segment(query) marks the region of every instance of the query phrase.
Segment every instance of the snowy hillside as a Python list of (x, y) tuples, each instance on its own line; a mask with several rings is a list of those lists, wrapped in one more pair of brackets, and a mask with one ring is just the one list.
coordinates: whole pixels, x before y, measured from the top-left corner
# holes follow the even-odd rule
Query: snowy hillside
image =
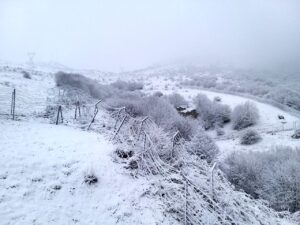
[[(239, 145), (239, 141), (240, 133), (231, 129), (231, 124), (226, 124), (224, 130), (226, 135), (222, 137), (217, 137), (215, 133), (211, 131), (211, 136), (216, 138), (219, 146), (223, 154), (219, 157), (223, 158), (230, 153), (237, 150), (240, 151), (246, 150), (261, 151), (266, 150), (273, 146), (287, 145), (293, 147), (300, 146), (300, 141), (290, 138), (293, 133), (294, 129), (300, 129), (300, 119), (298, 114), (290, 113), (289, 111), (285, 111), (276, 107), (250, 98), (217, 92), (194, 88), (180, 87), (178, 82), (171, 78), (165, 77), (159, 77), (153, 77), (145, 78), (146, 88), (146, 92), (153, 93), (159, 91), (165, 94), (170, 94), (175, 92), (179, 93), (187, 99), (192, 108), (193, 106), (192, 99), (198, 94), (204, 94), (208, 96), (208, 98), (212, 100), (216, 97), (220, 97), (222, 102), (223, 103), (229, 105), (232, 109), (239, 104), (249, 101), (258, 106), (260, 117), (258, 124), (254, 126), (255, 130), (259, 131), (263, 138), (261, 142), (253, 146), (243, 146)], [(284, 123), (278, 119), (279, 114), (285, 117)]]
[[(12, 121), (0, 120), (1, 137), (0, 141), (1, 153), (0, 195), (1, 199), (0, 209), (1, 224), (119, 224), (173, 224), (166, 220), (161, 207), (155, 199), (144, 196), (150, 184), (144, 179), (134, 179), (122, 172), (123, 168), (119, 165), (113, 162), (111, 156), (114, 146), (106, 141), (101, 135), (67, 127), (24, 121)], [(100, 179), (96, 185), (90, 186), (84, 183), (84, 176), (94, 174)]]
[[(213, 165), (185, 153), (185, 146), (172, 146), (170, 135), (166, 133), (151, 120), (145, 123), (143, 139), (139, 137), (142, 129), (141, 118), (134, 118), (119, 109), (117, 117), (105, 103), (97, 108), (99, 112), (92, 125), (95, 104), (99, 99), (85, 97), (86, 92), (79, 97), (85, 101), (81, 109), (82, 119), (74, 119), (75, 104), (69, 102), (79, 96), (72, 96), (73, 92), (63, 91), (55, 86), (54, 74), (57, 70), (52, 66), (47, 69), (31, 70), (10, 65), (1, 67), (0, 76), (0, 133), (0, 162), (2, 166), (0, 172), (0, 224), (146, 224), (231, 224), (296, 225), (296, 221), (292, 220), (288, 212), (278, 213), (269, 207), (267, 202), (254, 199), (243, 192), (236, 191), (219, 169), (213, 170)], [(250, 99), (259, 107), (260, 121), (254, 127), (263, 137), (262, 142), (252, 146), (241, 146), (238, 142), (240, 133), (231, 129), (231, 123), (224, 126), (225, 135), (219, 138), (213, 130), (205, 132), (215, 140), (221, 151), (218, 160), (222, 160), (232, 151), (257, 150), (262, 151), (273, 145), (281, 145), (300, 146), (299, 139), (290, 140), (295, 126), (300, 126), (299, 118), (273, 106)], [(180, 87), (180, 82), (164, 76), (152, 77), (144, 74), (132, 76), (127, 74), (112, 74), (94, 71), (75, 71), (83, 74), (103, 84), (109, 84), (119, 78), (130, 81), (143, 81), (145, 86), (142, 91), (149, 95), (159, 90), (165, 94), (177, 92), (184, 96), (193, 108), (192, 98), (199, 93), (204, 93), (211, 99), (218, 96), (232, 108), (249, 99), (232, 95), (184, 87)], [(138, 156), (142, 156), (140, 163), (146, 171), (134, 168), (130, 170), (131, 160), (116, 154), (118, 149), (125, 149), (126, 154), (131, 151), (135, 152), (134, 160), (140, 160)], [(11, 92), (16, 88), (16, 121), (11, 121)], [(62, 105), (63, 123), (54, 124), (58, 104)], [(164, 157), (171, 148), (176, 157), (175, 162)], [(278, 119), (278, 115), (284, 115), (286, 123), (283, 125)], [(30, 79), (23, 77), (26, 70), (30, 75)], [(162, 144), (164, 152), (160, 152)]]

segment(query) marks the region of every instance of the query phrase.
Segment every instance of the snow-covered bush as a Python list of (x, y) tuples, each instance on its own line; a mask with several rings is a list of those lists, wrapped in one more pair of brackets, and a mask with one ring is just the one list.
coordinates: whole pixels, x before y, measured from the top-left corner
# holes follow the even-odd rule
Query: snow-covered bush
[(195, 133), (196, 127), (195, 121), (192, 121), (192, 119), (186, 118), (183, 117), (178, 115), (179, 116), (174, 117), (174, 120), (172, 124), (173, 129), (176, 130), (176, 129), (180, 132), (181, 136), (185, 139), (188, 139)]
[(133, 97), (129, 98), (114, 96), (116, 97), (114, 97), (107, 99), (106, 103), (111, 106), (117, 108), (125, 107), (125, 111), (130, 115), (134, 117), (143, 116), (144, 116), (145, 113), (144, 112), (142, 103), (140, 98), (135, 98)]
[(116, 81), (110, 84), (114, 87), (120, 90), (126, 91), (130, 91), (141, 90), (143, 89), (143, 83), (137, 82), (126, 82), (121, 80), (117, 80), (119, 81)]
[(162, 126), (164, 127), (169, 126), (168, 128), (172, 128), (170, 126), (174, 120), (174, 119), (178, 114), (175, 108), (165, 99), (153, 96), (150, 96), (143, 99), (143, 107), (145, 114), (150, 116), (157, 125)]
[(180, 116), (174, 107), (166, 100), (158, 97), (151, 96), (144, 99), (143, 104), (143, 108), (146, 116), (147, 115), (151, 117), (157, 125), (161, 126), (166, 129), (166, 130), (176, 132), (178, 129), (184, 138), (188, 138), (192, 135), (194, 130), (194, 126), (190, 119)]
[(283, 88), (275, 88), (277, 89), (273, 89), (268, 95), (268, 98), (270, 98), (281, 104), (286, 105), (293, 108), (297, 110), (300, 110), (300, 96), (299, 92), (298, 92)]
[(196, 109), (199, 114), (199, 117), (204, 121), (204, 125), (205, 129), (208, 129), (213, 128), (217, 126), (222, 127), (224, 123), (226, 123), (230, 121), (231, 113), (231, 111), (228, 105), (221, 104), (213, 101), (209, 100), (207, 96), (202, 94), (198, 94), (194, 100), (195, 106), (196, 104)]
[(249, 194), (256, 198), (261, 198), (269, 201), (271, 207), (279, 211), (286, 210), (293, 212), (300, 210), (300, 149), (281, 146), (264, 152), (245, 152), (233, 153), (227, 158), (222, 166), (223, 171), (225, 172), (228, 178), (238, 189), (242, 189)]
[(242, 135), (241, 138), (240, 143), (244, 145), (251, 145), (256, 143), (260, 141), (261, 139), (261, 135), (260, 137), (259, 133), (252, 129), (250, 129), (246, 130)]
[(82, 90), (89, 94), (93, 97), (99, 99), (104, 99), (111, 96), (116, 92), (113, 88), (108, 85), (101, 85), (96, 81), (86, 77), (80, 74), (67, 73), (63, 72), (59, 72), (55, 74), (55, 78), (56, 84), (58, 87), (65, 88), (74, 88)]
[(240, 130), (256, 124), (258, 122), (259, 118), (259, 113), (257, 108), (256, 105), (248, 101), (243, 104), (240, 104), (235, 107), (232, 113), (232, 117), (233, 129), (238, 130)]
[(187, 146), (187, 151), (192, 154), (195, 154), (201, 158), (206, 160), (210, 163), (211, 162), (215, 159), (219, 152), (219, 149), (215, 143), (204, 131), (199, 129), (196, 133), (192, 138), (190, 142)]
[(229, 106), (228, 105), (220, 104), (217, 103), (215, 106), (215, 112), (217, 120), (217, 121), (221, 121), (221, 126), (225, 123), (226, 123), (230, 122), (231, 118), (231, 110)]
[(174, 94), (171, 94), (167, 96), (166, 97), (171, 104), (176, 108), (183, 106), (187, 106), (188, 104), (186, 100), (185, 100), (183, 96), (177, 93), (172, 93)]
[(143, 88), (143, 84), (134, 82), (117, 81), (109, 85), (104, 85), (100, 84), (95, 80), (86, 77), (80, 74), (67, 73), (63, 72), (59, 72), (55, 74), (55, 79), (57, 87), (66, 88), (78, 89), (87, 93), (94, 98), (101, 99), (105, 99), (113, 96), (114, 97), (118, 96), (124, 98), (129, 98), (135, 95), (135, 92)]
[(217, 84), (217, 78), (212, 76), (193, 76), (191, 80), (187, 80), (183, 82), (182, 83), (182, 84), (191, 86), (195, 86), (207, 88), (214, 88)]
[(133, 95), (135, 96), (127, 95), (118, 96), (105, 100), (108, 104), (114, 107), (125, 107), (125, 111), (130, 115), (134, 117), (143, 117), (148, 116), (159, 126), (160, 126), (167, 131), (174, 132), (179, 130), (182, 136), (187, 139), (192, 135), (195, 129), (195, 126), (191, 119), (180, 116), (175, 108), (171, 105), (167, 99), (154, 96), (143, 97), (139, 95)]

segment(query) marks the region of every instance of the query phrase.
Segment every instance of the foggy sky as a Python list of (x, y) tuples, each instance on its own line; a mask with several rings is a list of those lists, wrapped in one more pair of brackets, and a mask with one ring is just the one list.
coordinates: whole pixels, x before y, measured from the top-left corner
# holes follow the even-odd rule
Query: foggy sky
[(36, 52), (36, 61), (55, 61), (76, 68), (91, 68), (114, 71), (137, 69), (159, 63), (178, 62), (186, 60), (191, 60), (204, 64), (229, 64), (245, 67), (260, 67), (273, 68), (300, 65), (300, 0), (294, 0), (139, 0), (4, 0), (0, 0), (0, 59), (15, 61), (27, 61), (27, 52)]

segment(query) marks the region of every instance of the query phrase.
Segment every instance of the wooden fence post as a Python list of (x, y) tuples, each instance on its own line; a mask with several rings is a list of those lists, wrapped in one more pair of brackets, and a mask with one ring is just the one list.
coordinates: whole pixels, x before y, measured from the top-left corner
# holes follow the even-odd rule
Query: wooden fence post
[(173, 158), (174, 157), (175, 145), (178, 140), (180, 137), (179, 138), (180, 133), (181, 132), (177, 131), (172, 138), (172, 145), (171, 158)]
[(77, 101), (75, 107), (75, 114), (74, 118), (77, 119), (77, 110), (78, 112), (79, 117), (81, 117), (80, 105), (79, 101)]
[(211, 190), (212, 198), (215, 199), (214, 196), (215, 198), (214, 185), (214, 172), (216, 165), (216, 163), (214, 163), (212, 168), (211, 171)]
[(180, 173), (184, 181), (184, 225), (187, 225), (188, 223), (188, 181), (184, 175), (183, 174), (181, 170)]
[(59, 120), (59, 116), (61, 119), (62, 124), (63, 122), (62, 108), (61, 105), (59, 105), (57, 113), (56, 124), (57, 126), (58, 124)]
[(144, 149), (144, 153), (146, 150), (146, 142), (147, 138), (146, 140), (147, 137), (145, 133), (144, 136), (144, 143), (143, 147)]
[(188, 206), (188, 195), (187, 197), (188, 189), (188, 184), (186, 180), (185, 181), (185, 225), (187, 225), (187, 220)]

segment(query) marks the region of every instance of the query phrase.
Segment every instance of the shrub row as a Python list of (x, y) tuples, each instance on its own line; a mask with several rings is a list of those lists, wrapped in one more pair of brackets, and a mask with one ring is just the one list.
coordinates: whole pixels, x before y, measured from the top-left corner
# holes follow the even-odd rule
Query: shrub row
[(271, 206), (278, 211), (287, 210), (294, 212), (300, 210), (300, 148), (293, 148), (281, 146), (271, 150), (263, 152), (245, 152), (233, 153), (227, 158), (222, 166), (223, 171), (227, 174), (228, 179), (239, 189), (241, 189), (256, 198), (260, 198), (268, 200)]

